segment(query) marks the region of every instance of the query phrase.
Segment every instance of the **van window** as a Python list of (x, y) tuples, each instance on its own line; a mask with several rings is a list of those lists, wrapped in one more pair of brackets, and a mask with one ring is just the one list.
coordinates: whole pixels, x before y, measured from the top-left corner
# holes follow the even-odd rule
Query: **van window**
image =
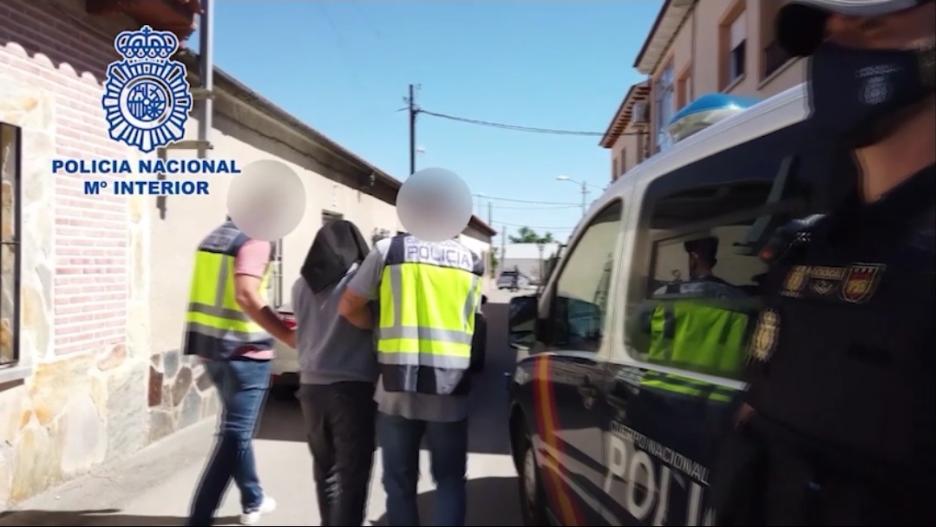
[(823, 211), (836, 199), (822, 188), (831, 169), (853, 161), (824, 144), (813, 145), (804, 140), (807, 122), (764, 136), (700, 160), (652, 180), (642, 198), (636, 243), (627, 255), (631, 259), (629, 284), (625, 310), (625, 353), (637, 361), (732, 379), (742, 379), (749, 340), (762, 302), (768, 265), (757, 256), (779, 227), (796, 218)]
[(545, 339), (549, 349), (585, 351), (596, 351), (600, 348), (605, 330), (605, 318), (611, 282), (611, 276), (617, 257), (617, 244), (622, 213), (622, 203), (616, 202), (597, 215), (586, 228), (573, 249), (561, 270), (551, 302), (549, 319), (546, 325), (549, 334)]
[(757, 249), (762, 241), (756, 236), (758, 220), (764, 217), (771, 189), (770, 182), (746, 183), (708, 188), (692, 188), (669, 194), (655, 203), (649, 224), (650, 251), (649, 268), (644, 275), (647, 281), (637, 302), (628, 332), (631, 350), (642, 361), (708, 374), (737, 379), (741, 377), (748, 339), (761, 304), (762, 288), (768, 267), (757, 255)]

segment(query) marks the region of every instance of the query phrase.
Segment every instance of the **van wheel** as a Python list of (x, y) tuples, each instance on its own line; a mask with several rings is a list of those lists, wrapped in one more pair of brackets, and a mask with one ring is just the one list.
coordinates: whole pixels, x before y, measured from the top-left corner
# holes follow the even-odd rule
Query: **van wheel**
[(531, 526), (540, 526), (548, 524), (545, 509), (544, 494), (534, 451), (528, 434), (525, 433), (521, 440), (519, 456), (520, 462), (520, 476), (518, 480), (519, 493), (521, 498), (521, 512), (524, 525)]

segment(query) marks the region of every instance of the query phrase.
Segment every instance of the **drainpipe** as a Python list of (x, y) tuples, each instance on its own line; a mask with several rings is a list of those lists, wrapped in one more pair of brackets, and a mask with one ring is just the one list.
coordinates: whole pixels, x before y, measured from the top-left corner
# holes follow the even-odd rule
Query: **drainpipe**
[(206, 157), (207, 150), (211, 148), (209, 135), (212, 128), (213, 108), (213, 15), (213, 0), (202, 0), (203, 11), (200, 17), (200, 40), (199, 44), (201, 91), (203, 96), (199, 118), (198, 135), (198, 153), (200, 158)]
[[(192, 99), (201, 101), (200, 109), (198, 113), (198, 136), (196, 141), (185, 140), (157, 149), (158, 158), (164, 160), (168, 158), (168, 150), (197, 150), (199, 158), (206, 158), (208, 150), (213, 148), (209, 140), (209, 133), (212, 129), (213, 103), (213, 20), (212, 14), (213, 0), (202, 0), (202, 12), (199, 16), (200, 35), (199, 48), (199, 73), (201, 86), (191, 89)], [(156, 205), (161, 219), (165, 220), (167, 213), (167, 195), (158, 195), (156, 199)], [(166, 180), (166, 174), (157, 174), (157, 180)]]

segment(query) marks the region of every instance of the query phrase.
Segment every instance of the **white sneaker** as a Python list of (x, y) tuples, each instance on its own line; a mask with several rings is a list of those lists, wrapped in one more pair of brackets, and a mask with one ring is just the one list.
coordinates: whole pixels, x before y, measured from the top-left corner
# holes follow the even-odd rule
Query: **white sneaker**
[(277, 505), (276, 501), (271, 497), (265, 495), (262, 502), (258, 508), (254, 510), (242, 513), (240, 517), (240, 524), (249, 526), (256, 525), (259, 521), (262, 515), (265, 514), (271, 513), (276, 510)]

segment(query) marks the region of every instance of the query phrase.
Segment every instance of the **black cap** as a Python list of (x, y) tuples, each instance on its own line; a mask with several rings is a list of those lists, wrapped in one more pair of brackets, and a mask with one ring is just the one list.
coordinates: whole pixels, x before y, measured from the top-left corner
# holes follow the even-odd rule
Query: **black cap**
[(829, 15), (834, 13), (848, 16), (871, 17), (886, 15), (915, 7), (931, 0), (794, 0), (781, 8), (776, 20), (777, 36), (780, 45), (790, 54), (796, 56), (806, 56), (812, 54), (823, 40), (826, 20)]

